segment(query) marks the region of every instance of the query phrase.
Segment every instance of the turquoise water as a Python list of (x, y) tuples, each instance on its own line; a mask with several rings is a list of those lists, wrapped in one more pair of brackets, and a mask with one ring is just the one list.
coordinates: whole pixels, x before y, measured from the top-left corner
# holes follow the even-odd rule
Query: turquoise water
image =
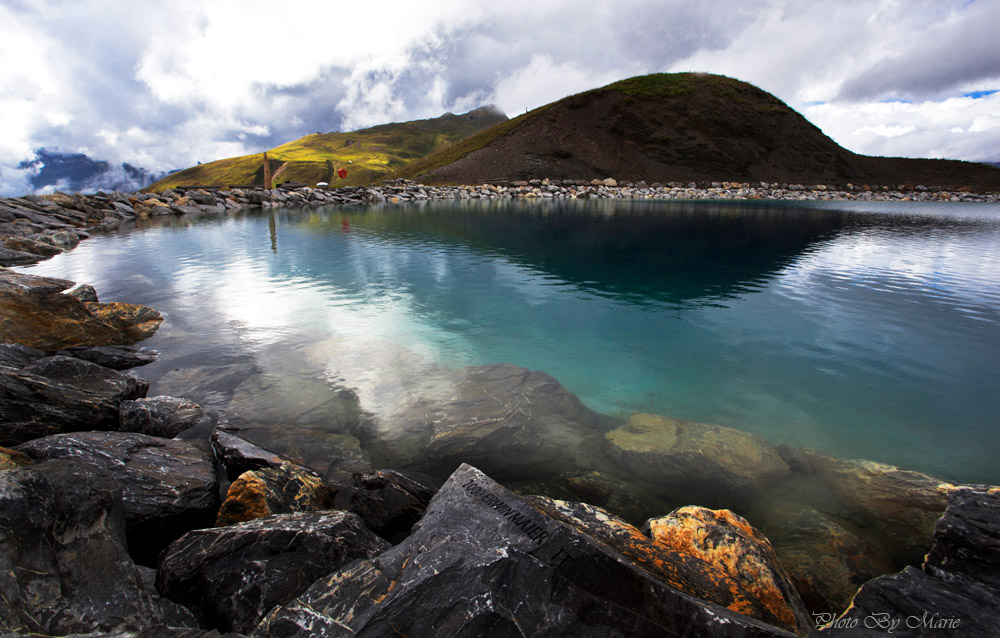
[[(102, 299), (150, 304), (168, 317), (148, 346), (161, 350), (163, 359), (139, 372), (164, 387), (175, 368), (254, 365), (289, 380), (289, 394), (318, 377), (356, 387), (365, 406), (376, 414), (392, 389), (403, 392), (438, 369), (503, 361), (550, 373), (595, 410), (624, 417), (637, 410), (742, 428), (781, 443), (803, 444), (839, 456), (888, 462), (958, 481), (1000, 483), (1000, 241), (1000, 206), (953, 204), (640, 202), (592, 201), (438, 203), (345, 209), (284, 210), (188, 221), (93, 237), (71, 252), (25, 270), (95, 284)], [(213, 404), (211, 391), (190, 398)]]

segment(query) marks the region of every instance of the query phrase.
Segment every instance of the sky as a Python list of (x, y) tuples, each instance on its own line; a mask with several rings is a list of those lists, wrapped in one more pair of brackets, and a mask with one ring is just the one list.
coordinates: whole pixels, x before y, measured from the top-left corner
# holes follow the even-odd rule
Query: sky
[(128, 184), (131, 178), (260, 151), (314, 132), (347, 131), (387, 122), (428, 118), (494, 103), (510, 117), (568, 95), (645, 73), (687, 71), (718, 73), (746, 81), (776, 95), (849, 150), (874, 155), (1000, 161), (1000, 0), (661, 0), (534, 0), (334, 3), (323, 1), (191, 0), (0, 0), (0, 196), (82, 187), (53, 171), (53, 158), (64, 156), (63, 167), (86, 160), (102, 167), (84, 188)]

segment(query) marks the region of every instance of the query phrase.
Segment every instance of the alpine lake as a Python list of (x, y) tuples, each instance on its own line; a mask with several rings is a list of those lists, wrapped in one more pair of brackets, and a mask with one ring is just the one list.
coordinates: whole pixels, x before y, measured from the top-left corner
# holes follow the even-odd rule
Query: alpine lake
[[(1000, 206), (991, 204), (818, 202), (691, 202), (606, 200), (454, 202), (247, 211), (218, 217), (160, 219), (92, 238), (65, 254), (21, 271), (93, 284), (102, 299), (152, 305), (167, 318), (155, 336), (142, 344), (161, 353), (159, 361), (132, 372), (153, 382), (150, 393), (185, 397), (217, 411), (247, 439), (332, 477), (371, 467), (394, 468), (441, 481), (465, 460), (516, 490), (596, 503), (636, 523), (684, 504), (730, 507), (772, 534), (782, 520), (753, 512), (806, 504), (864, 532), (866, 523), (812, 483), (816, 459), (868, 459), (954, 482), (1000, 484)], [(654, 455), (674, 444), (685, 448), (679, 457)]]

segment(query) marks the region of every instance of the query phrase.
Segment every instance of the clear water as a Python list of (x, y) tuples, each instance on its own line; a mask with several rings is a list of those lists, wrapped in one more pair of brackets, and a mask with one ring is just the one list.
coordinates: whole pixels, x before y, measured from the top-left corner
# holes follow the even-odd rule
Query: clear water
[[(263, 369), (280, 388), (279, 396), (309, 395), (317, 382), (335, 381), (357, 389), (367, 410), (390, 410), (393, 394), (426, 382), (438, 369), (505, 361), (551, 374), (595, 410), (616, 416), (642, 411), (743, 428), (780, 443), (802, 444), (842, 457), (875, 459), (958, 481), (1000, 483), (1000, 256), (1000, 206), (952, 204), (631, 202), (607, 201), (438, 203), (345, 209), (281, 210), (153, 226), (91, 238), (69, 253), (25, 270), (95, 284), (102, 299), (149, 304), (168, 316), (159, 333), (145, 344), (161, 351), (162, 361), (140, 370), (160, 390), (176, 391), (178, 368)], [(269, 402), (258, 407), (289, 424), (310, 420), (308, 402)], [(200, 401), (224, 407), (234, 381), (202, 375)]]

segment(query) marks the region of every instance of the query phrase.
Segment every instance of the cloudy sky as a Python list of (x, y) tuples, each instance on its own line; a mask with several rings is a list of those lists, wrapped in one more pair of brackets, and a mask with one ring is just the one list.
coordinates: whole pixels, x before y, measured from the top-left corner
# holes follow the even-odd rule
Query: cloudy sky
[(125, 164), (156, 172), (266, 149), (309, 133), (360, 128), (380, 123), (425, 118), (494, 103), (511, 116), (564, 96), (638, 74), (686, 70), (719, 73), (747, 81), (777, 95), (848, 149), (867, 154), (1000, 161), (1000, 0), (660, 0), (520, 0), (338, 3), (329, 1), (183, 0), (0, 0), (0, 194), (26, 194), (52, 154), (82, 154), (105, 163), (109, 176)]

